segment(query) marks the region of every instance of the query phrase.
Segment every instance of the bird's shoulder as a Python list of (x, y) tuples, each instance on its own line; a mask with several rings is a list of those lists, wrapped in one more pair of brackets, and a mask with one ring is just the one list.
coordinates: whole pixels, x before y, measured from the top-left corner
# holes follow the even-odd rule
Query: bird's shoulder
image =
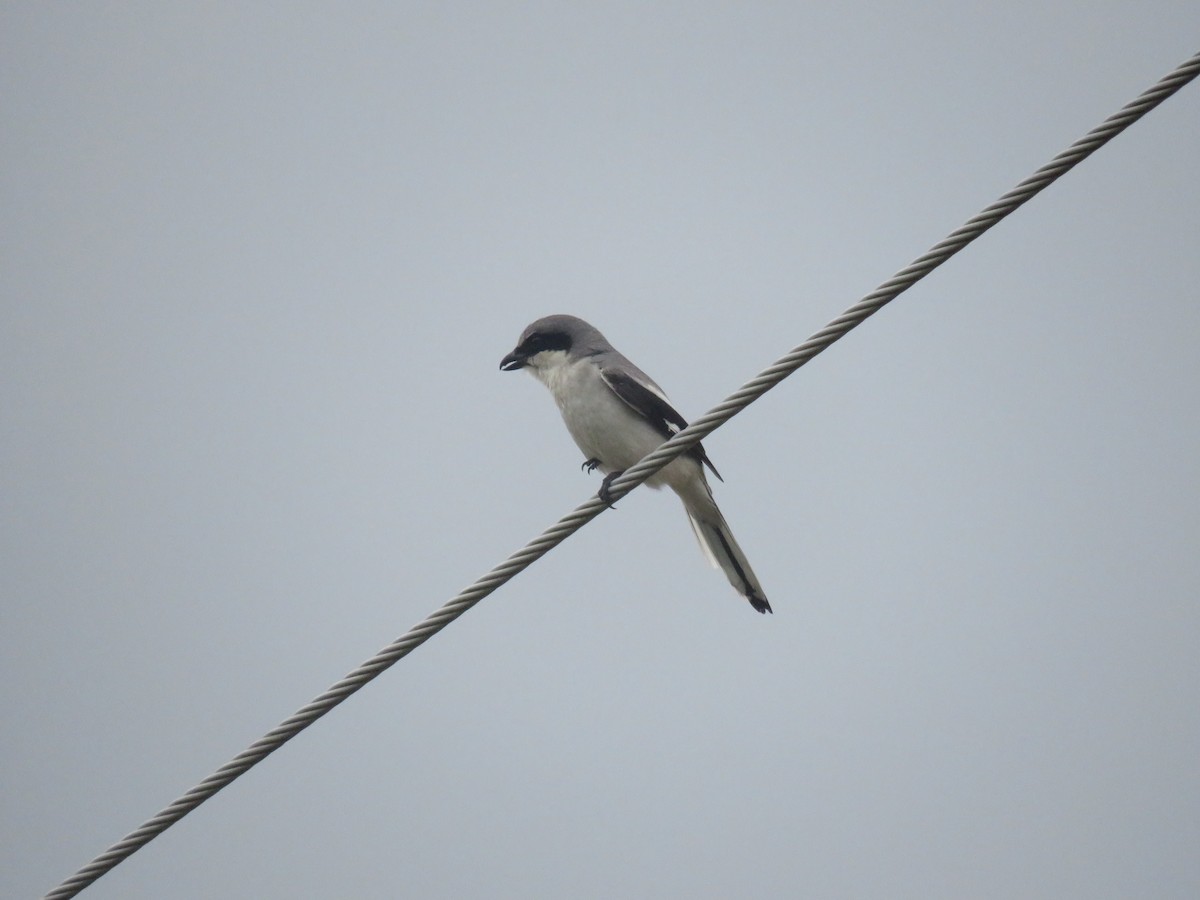
[[(614, 393), (630, 408), (656, 430), (665, 441), (687, 427), (687, 421), (671, 404), (662, 389), (642, 371), (622, 357), (599, 367), (601, 376)], [(687, 453), (711, 471), (719, 480), (723, 480), (701, 444), (697, 442)]]

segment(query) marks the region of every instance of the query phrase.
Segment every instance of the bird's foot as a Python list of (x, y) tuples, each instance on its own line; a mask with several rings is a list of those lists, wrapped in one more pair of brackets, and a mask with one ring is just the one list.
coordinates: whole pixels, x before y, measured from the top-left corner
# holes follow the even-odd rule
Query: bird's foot
[(605, 477), (598, 492), (598, 498), (610, 508), (615, 508), (610, 491), (611, 483), (622, 474), (624, 470), (620, 470), (609, 473)]
[(587, 459), (581, 466), (581, 470), (585, 471), (589, 474), (593, 472), (600, 464), (600, 459), (592, 457), (594, 458)]

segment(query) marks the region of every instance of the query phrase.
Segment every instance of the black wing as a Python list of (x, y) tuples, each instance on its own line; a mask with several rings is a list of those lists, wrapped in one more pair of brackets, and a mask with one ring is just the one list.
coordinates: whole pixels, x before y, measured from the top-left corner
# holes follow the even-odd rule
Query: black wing
[[(602, 371), (603, 378), (615, 394), (658, 431), (665, 441), (686, 427), (688, 423), (664, 398), (630, 375), (620, 372)], [(717, 479), (724, 480), (707, 456), (701, 444), (697, 442), (686, 453), (707, 467)]]

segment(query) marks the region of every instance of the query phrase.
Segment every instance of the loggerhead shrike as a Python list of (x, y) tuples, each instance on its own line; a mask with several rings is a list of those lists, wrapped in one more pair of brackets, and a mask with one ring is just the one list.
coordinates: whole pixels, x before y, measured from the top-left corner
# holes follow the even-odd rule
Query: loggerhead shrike
[[(584, 468), (607, 473), (598, 496), (607, 503), (610, 482), (687, 425), (656, 383), (609, 344), (600, 332), (588, 323), (570, 315), (553, 315), (538, 320), (524, 330), (515, 349), (502, 360), (499, 367), (507, 372), (527, 367), (552, 393), (569, 432), (585, 456)], [(698, 442), (644, 482), (651, 487), (670, 486), (682, 500), (696, 537), (710, 562), (723, 570), (734, 588), (760, 613), (773, 612), (755, 575), (714, 500), (702, 466), (722, 479)]]

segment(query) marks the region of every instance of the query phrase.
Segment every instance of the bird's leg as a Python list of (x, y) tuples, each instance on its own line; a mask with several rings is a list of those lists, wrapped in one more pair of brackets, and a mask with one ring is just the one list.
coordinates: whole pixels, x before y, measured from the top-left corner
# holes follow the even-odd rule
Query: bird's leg
[(610, 488), (612, 481), (622, 475), (625, 470), (617, 470), (606, 475), (598, 492), (598, 498), (610, 508), (615, 508), (610, 492)]
[(585, 470), (589, 474), (593, 472), (600, 464), (601, 461), (597, 458), (594, 457), (586, 460), (581, 466), (581, 470)]

